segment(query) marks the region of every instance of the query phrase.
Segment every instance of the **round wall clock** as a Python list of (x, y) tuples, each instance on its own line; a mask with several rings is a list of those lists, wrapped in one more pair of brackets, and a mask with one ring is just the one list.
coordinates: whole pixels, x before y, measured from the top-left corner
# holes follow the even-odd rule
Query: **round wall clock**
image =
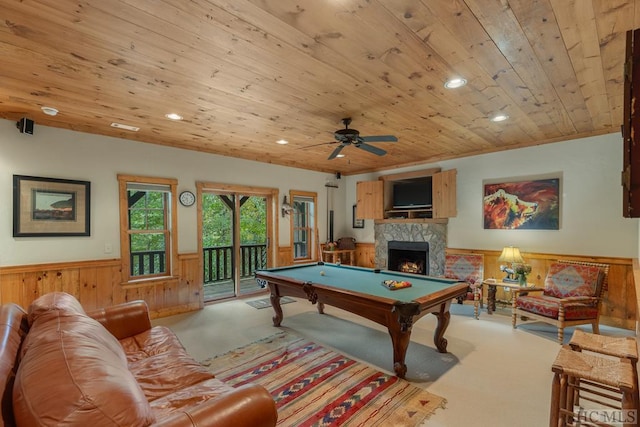
[(195, 196), (191, 191), (184, 191), (180, 193), (179, 198), (180, 203), (184, 206), (189, 207), (187, 206), (192, 206), (195, 202), (196, 201)]

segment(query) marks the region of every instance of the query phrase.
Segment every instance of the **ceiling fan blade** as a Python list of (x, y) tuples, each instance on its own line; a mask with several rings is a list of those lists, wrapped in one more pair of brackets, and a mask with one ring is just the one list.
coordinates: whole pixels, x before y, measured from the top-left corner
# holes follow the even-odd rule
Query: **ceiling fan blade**
[(386, 154), (386, 151), (368, 144), (364, 143), (360, 143), (355, 146), (373, 154), (375, 154), (379, 156), (382, 156)]
[(329, 141), (331, 142), (327, 142), (315, 144), (307, 146), (300, 147), (299, 149), (305, 149), (314, 147), (318, 146), (335, 144), (338, 142), (336, 141)]
[(359, 137), (359, 139), (363, 142), (396, 142), (398, 141), (397, 137), (396, 137), (392, 135), (380, 135), (376, 136), (369, 136)]
[(328, 160), (331, 160), (337, 157), (337, 156), (340, 152), (346, 145), (347, 144), (341, 144), (336, 148), (328, 158)]

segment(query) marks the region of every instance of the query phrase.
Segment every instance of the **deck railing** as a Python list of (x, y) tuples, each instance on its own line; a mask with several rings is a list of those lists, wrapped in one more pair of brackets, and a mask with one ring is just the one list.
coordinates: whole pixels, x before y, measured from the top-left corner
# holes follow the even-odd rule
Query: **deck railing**
[[(232, 261), (233, 263), (233, 250), (232, 246), (219, 246), (203, 248), (204, 272), (204, 284), (231, 280), (233, 276)], [(256, 270), (267, 267), (267, 244), (251, 244), (240, 246), (240, 274), (241, 278), (245, 278), (252, 277)], [(137, 275), (143, 275), (158, 274), (165, 271), (165, 255), (164, 251), (141, 251), (131, 253), (131, 262), (132, 274)]]
[(130, 262), (131, 270), (130, 274), (133, 276), (140, 276), (165, 273), (165, 250), (158, 250), (154, 251), (148, 251), (130, 252)]
[[(222, 246), (218, 247), (213, 247), (203, 248), (204, 270), (204, 284), (228, 280), (232, 279), (233, 269), (232, 271), (233, 252), (231, 246)], [(240, 250), (240, 278), (245, 278), (252, 277), (256, 270), (267, 267), (267, 244), (251, 244), (249, 245), (241, 245)]]

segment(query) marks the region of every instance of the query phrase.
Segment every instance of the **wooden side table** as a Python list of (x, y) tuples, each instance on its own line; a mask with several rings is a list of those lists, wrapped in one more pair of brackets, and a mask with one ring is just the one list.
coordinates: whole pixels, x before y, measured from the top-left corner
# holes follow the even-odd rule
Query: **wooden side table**
[[(487, 313), (491, 315), (496, 309), (496, 291), (498, 286), (503, 288), (510, 289), (520, 289), (521, 287), (519, 283), (515, 283), (505, 282), (494, 279), (485, 279), (482, 283), (482, 287), (487, 286)], [(474, 297), (474, 313), (477, 319), (479, 316), (479, 312), (478, 308), (479, 304), (479, 299)], [(534, 287), (534, 284), (527, 283), (527, 287)], [(513, 298), (513, 294), (512, 292), (511, 298)]]
[(322, 250), (323, 256), (323, 261), (331, 263), (339, 263), (350, 265), (355, 265), (355, 249), (349, 250), (339, 250)]

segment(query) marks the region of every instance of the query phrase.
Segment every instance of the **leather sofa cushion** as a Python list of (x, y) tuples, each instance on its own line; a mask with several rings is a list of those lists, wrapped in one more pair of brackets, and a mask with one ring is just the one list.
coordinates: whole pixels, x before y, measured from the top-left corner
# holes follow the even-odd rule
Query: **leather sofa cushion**
[(1, 406), (2, 418), (0, 421), (0, 426), (12, 426), (16, 424), (13, 418), (13, 387), (19, 353), (22, 341), (28, 332), (28, 326), (26, 313), (20, 306), (11, 303), (0, 306), (0, 339), (2, 344), (0, 347), (0, 381), (3, 387), (3, 391), (1, 399)]
[(162, 354), (175, 348), (184, 349), (181, 343), (175, 334), (168, 328), (164, 326), (155, 326), (143, 332), (127, 338), (121, 339), (119, 342), (124, 351), (128, 361), (130, 363), (152, 356)]
[(234, 388), (219, 380), (214, 378), (193, 385), (182, 389), (176, 390), (160, 398), (154, 400), (150, 403), (155, 414), (158, 419), (164, 419), (176, 412), (181, 411), (188, 411), (204, 402), (232, 392)]
[(128, 369), (125, 354), (118, 341), (97, 321), (87, 316), (79, 303), (72, 296), (62, 293), (50, 293), (34, 301), (28, 312), (28, 317), (31, 328), (23, 344), (22, 357), (15, 378), (13, 404), (17, 425), (80, 425), (93, 427), (104, 426), (147, 426), (154, 421), (152, 410), (140, 387)]
[(214, 376), (188, 354), (176, 336), (167, 328), (163, 326), (155, 326), (149, 330), (134, 336), (120, 341), (129, 362), (129, 368), (150, 402), (173, 392), (213, 378)]

